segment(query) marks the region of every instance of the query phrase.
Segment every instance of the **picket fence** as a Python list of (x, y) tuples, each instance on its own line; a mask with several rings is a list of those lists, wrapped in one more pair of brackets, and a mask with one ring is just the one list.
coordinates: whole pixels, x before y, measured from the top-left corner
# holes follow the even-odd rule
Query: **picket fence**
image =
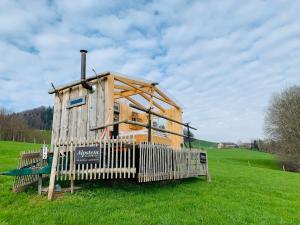
[[(200, 176), (206, 176), (208, 173), (207, 156), (205, 152), (197, 150), (175, 150), (166, 145), (148, 143), (144, 141), (136, 146), (134, 138), (112, 138), (114, 139), (96, 140), (83, 140), (60, 142), (56, 144), (58, 155), (56, 167), (56, 180), (84, 180), (107, 179), (118, 179), (137, 178), (139, 182), (149, 182), (153, 181), (177, 179)], [(76, 164), (75, 157), (75, 151), (77, 147), (90, 147), (95, 145), (100, 151), (98, 163)]]

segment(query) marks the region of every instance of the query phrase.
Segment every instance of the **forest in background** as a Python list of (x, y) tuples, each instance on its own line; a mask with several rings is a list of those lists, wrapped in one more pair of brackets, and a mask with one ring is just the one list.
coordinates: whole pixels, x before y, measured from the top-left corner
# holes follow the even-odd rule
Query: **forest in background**
[(43, 106), (29, 110), (24, 111), (17, 113), (13, 113), (4, 108), (0, 108), (0, 140), (8, 140), (29, 142), (36, 143), (50, 143), (51, 137), (51, 131), (53, 112), (53, 107), (48, 106), (48, 107)]

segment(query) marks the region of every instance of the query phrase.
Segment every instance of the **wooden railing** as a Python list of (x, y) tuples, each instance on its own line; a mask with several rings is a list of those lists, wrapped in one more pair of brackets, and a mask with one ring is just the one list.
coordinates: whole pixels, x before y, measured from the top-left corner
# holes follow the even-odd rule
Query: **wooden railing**
[(138, 182), (145, 182), (163, 180), (179, 179), (183, 178), (201, 176), (208, 176), (207, 154), (205, 151), (193, 150), (174, 150), (167, 145), (144, 143), (139, 144), (139, 161)]
[[(55, 180), (71, 180), (71, 193), (74, 189), (74, 180), (81, 180), (112, 179), (118, 179), (137, 178), (139, 182), (146, 182), (177, 179), (200, 176), (205, 176), (209, 178), (208, 172), (207, 153), (203, 151), (185, 150), (175, 150), (168, 146), (159, 144), (143, 143), (136, 145), (133, 137), (120, 138), (101, 140), (90, 140), (62, 141), (55, 144), (52, 168), (49, 186), (48, 198), (52, 200)], [(92, 158), (88, 155), (88, 159), (94, 161), (86, 161), (86, 158), (81, 159), (81, 154), (91, 154), (96, 154)]]
[[(100, 140), (95, 139), (93, 140), (82, 140), (62, 142), (55, 144), (59, 151), (56, 168), (56, 179), (59, 180), (72, 180), (70, 179), (79, 180), (108, 179), (134, 178), (136, 173), (135, 156), (135, 146), (134, 139), (124, 138)], [(75, 150), (79, 147), (90, 147), (95, 145), (99, 151), (99, 162), (95, 163), (76, 163), (75, 156)]]

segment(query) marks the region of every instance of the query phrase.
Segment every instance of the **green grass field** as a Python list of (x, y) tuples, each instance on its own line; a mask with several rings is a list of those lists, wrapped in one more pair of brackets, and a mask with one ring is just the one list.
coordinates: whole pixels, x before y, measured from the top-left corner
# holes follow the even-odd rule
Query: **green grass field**
[[(217, 147), (217, 143), (209, 141), (207, 141), (203, 140), (195, 139), (191, 142), (193, 148), (215, 148)], [(186, 142), (186, 146), (188, 146), (188, 142)]]
[[(37, 224), (131, 224), (230, 224), (300, 224), (300, 174), (281, 171), (273, 156), (265, 153), (243, 150), (224, 150), (208, 149), (210, 171), (212, 176), (212, 182), (208, 183), (202, 178), (187, 179), (179, 181), (144, 184), (137, 184), (133, 182), (112, 182), (80, 183), (83, 189), (72, 195), (68, 193), (51, 202), (47, 200), (46, 196), (38, 196), (35, 188), (23, 193), (11, 193), (11, 187), (14, 180), (10, 177), (0, 176), (0, 224), (22, 224), (26, 225)], [(19, 151), (32, 148), (38, 148), (38, 145), (8, 142), (0, 142), (0, 171), (15, 168), (18, 159)]]

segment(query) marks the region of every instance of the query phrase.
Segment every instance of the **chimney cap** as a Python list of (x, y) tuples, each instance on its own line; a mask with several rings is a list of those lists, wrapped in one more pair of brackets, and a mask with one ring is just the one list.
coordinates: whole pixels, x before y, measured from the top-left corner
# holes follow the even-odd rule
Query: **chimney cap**
[(88, 51), (84, 49), (80, 50), (81, 54), (83, 51), (83, 53), (87, 53)]

